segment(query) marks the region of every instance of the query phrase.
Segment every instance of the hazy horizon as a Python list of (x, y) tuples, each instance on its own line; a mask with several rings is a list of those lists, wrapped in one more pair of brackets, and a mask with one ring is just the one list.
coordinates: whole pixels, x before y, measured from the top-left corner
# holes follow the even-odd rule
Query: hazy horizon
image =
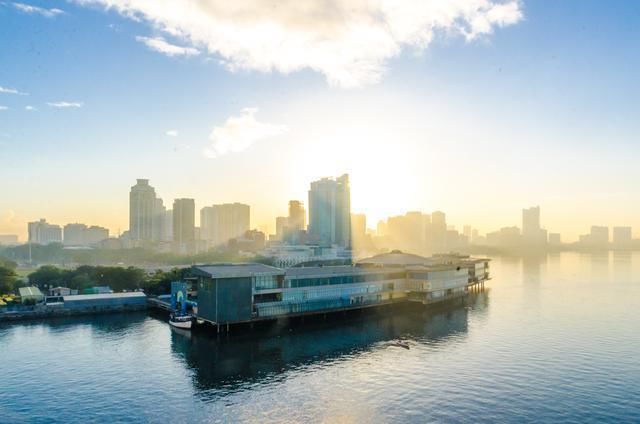
[[(197, 19), (186, 6), (173, 16), (165, 1), (152, 6), (140, 1), (75, 0), (54, 5), (41, 1), (0, 3), (0, 143), (2, 194), (0, 201), (0, 234), (18, 234), (24, 242), (28, 222), (42, 218), (61, 225), (74, 222), (105, 226), (114, 234), (128, 228), (128, 191), (137, 178), (148, 178), (167, 206), (182, 196), (196, 199), (196, 209), (216, 203), (241, 202), (251, 205), (251, 227), (273, 231), (275, 217), (285, 215), (289, 199), (306, 200), (310, 181), (349, 172), (353, 213), (366, 213), (369, 228), (385, 217), (413, 210), (444, 210), (451, 225), (470, 225), (484, 233), (520, 223), (522, 208), (540, 205), (542, 226), (571, 242), (594, 225), (632, 225), (637, 237), (640, 221), (637, 121), (639, 60), (637, 56), (639, 3), (493, 1), (459, 3), (414, 3), (391, 10), (386, 2), (355, 3), (337, 2), (343, 15), (313, 1), (291, 13), (250, 2), (215, 15), (216, 2)], [(221, 24), (228, 32), (206, 32), (202, 26)], [(345, 30), (347, 23), (357, 24), (354, 34)], [(317, 40), (328, 42), (329, 55)], [(371, 16), (385, 16), (382, 24)]]

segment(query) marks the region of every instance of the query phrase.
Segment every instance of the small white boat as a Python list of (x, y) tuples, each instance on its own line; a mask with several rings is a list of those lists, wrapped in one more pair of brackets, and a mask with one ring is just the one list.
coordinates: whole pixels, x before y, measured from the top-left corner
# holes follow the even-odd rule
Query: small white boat
[(177, 316), (172, 314), (170, 316), (169, 324), (174, 327), (182, 329), (191, 329), (192, 325), (192, 317), (188, 315)]

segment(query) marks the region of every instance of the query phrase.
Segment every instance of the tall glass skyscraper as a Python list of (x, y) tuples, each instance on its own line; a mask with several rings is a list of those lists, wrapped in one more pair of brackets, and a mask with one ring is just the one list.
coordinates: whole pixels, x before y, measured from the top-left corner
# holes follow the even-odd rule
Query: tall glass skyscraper
[(309, 234), (311, 238), (316, 240), (322, 245), (338, 245), (347, 248), (351, 246), (351, 228), (350, 219), (351, 215), (349, 177), (347, 173), (335, 179), (327, 178), (312, 182), (309, 192)]
[(130, 222), (129, 226), (130, 238), (133, 240), (149, 241), (153, 239), (154, 229), (153, 222), (156, 209), (156, 196), (155, 189), (149, 183), (149, 179), (137, 179), (137, 184), (131, 187), (130, 196)]

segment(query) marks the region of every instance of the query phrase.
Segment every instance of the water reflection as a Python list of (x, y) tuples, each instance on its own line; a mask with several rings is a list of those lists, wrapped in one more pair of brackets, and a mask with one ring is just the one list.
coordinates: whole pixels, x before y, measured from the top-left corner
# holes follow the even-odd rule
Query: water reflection
[(331, 316), (325, 321), (319, 318), (312, 321), (287, 323), (286, 326), (276, 323), (266, 327), (229, 335), (218, 335), (211, 329), (190, 334), (183, 331), (172, 331), (171, 340), (172, 352), (182, 357), (195, 376), (194, 381), (197, 390), (202, 392), (223, 388), (225, 393), (277, 378), (288, 370), (349, 358), (377, 349), (390, 349), (389, 342), (401, 338), (413, 343), (429, 344), (446, 343), (450, 338), (467, 334), (469, 314), (484, 313), (488, 304), (488, 290), (470, 294), (466, 299), (435, 308), (427, 309), (414, 305), (382, 311), (350, 314), (346, 316)]

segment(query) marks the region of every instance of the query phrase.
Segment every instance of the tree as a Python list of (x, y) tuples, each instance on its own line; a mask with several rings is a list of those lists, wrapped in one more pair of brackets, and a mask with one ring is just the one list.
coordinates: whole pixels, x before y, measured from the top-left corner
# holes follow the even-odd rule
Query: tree
[(48, 265), (44, 265), (39, 268), (34, 272), (28, 275), (28, 279), (31, 284), (37, 286), (41, 288), (45, 286), (49, 287), (58, 286), (62, 285), (64, 283), (63, 278), (63, 271), (58, 268), (54, 266)]
[(0, 294), (4, 294), (12, 292), (15, 288), (15, 284), (17, 280), (17, 276), (14, 270), (6, 266), (0, 265)]

